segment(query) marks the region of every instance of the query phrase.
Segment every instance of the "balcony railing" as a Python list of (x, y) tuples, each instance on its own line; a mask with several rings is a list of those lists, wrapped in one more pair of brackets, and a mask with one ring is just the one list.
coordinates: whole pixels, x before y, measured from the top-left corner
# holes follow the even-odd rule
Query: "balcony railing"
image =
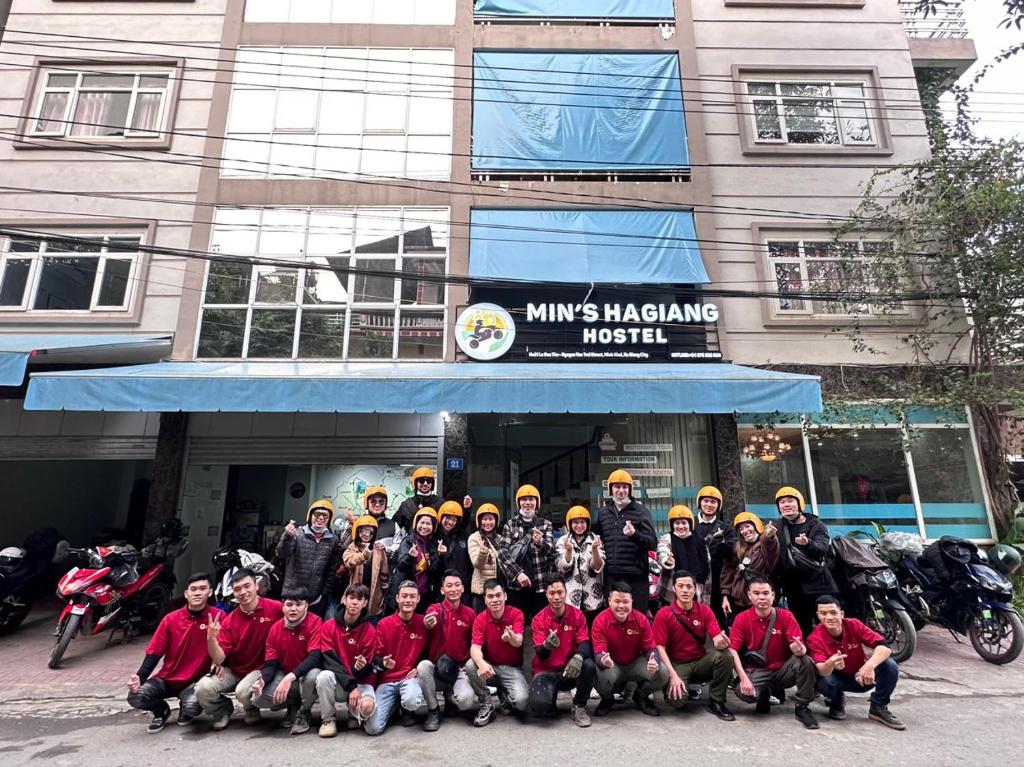
[(908, 36), (914, 38), (967, 38), (968, 32), (962, 0), (948, 0), (937, 6), (935, 11), (926, 16), (923, 11), (917, 10), (918, 4), (917, 0), (899, 0), (899, 6)]

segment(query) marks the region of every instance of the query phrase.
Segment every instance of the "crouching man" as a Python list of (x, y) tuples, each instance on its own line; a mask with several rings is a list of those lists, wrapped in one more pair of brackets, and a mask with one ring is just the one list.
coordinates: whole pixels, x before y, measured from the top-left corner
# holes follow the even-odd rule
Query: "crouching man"
[(418, 664), (417, 672), (427, 708), (423, 729), (429, 732), (437, 731), (441, 723), (441, 711), (437, 698), (438, 690), (454, 695), (454, 689), (462, 689), (461, 699), (471, 704), (473, 699), (472, 688), (464, 668), (469, 659), (473, 625), (476, 615), (472, 608), (462, 603), (464, 584), (462, 575), (454, 570), (448, 570), (443, 576), (441, 589), (444, 600), (428, 607), (424, 620), (424, 624), (429, 633), (428, 657)]

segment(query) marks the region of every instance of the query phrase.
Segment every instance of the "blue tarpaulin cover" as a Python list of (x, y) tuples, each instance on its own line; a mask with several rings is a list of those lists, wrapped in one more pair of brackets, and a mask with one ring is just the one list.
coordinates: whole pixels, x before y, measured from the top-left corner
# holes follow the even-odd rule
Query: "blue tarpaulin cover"
[(683, 168), (689, 165), (678, 54), (630, 53), (519, 53), (486, 51), (474, 53), (473, 168), (483, 170), (615, 170), (639, 172)]
[(569, 17), (592, 18), (618, 18), (675, 19), (673, 0), (476, 0), (474, 13), (478, 16), (512, 16), (550, 18)]
[(696, 284), (710, 282), (702, 260), (695, 230), (693, 213), (689, 211), (540, 209), (497, 209), (477, 208), (471, 214), (470, 276), (476, 278), (495, 278), (584, 283)]
[(170, 336), (164, 336), (112, 334), (1, 334), (0, 339), (0, 386), (20, 386), (24, 379), (29, 359), (35, 352), (95, 348), (104, 348), (142, 344), (149, 344), (155, 341), (169, 340)]
[(24, 408), (31, 410), (184, 412), (325, 412), (436, 413), (442, 411), (466, 413), (592, 413), (627, 412), (646, 413), (821, 412), (822, 406), (819, 378), (757, 369), (723, 363), (628, 365), (606, 363), (584, 364), (474, 363), (212, 362), (167, 362), (102, 370), (32, 373)]

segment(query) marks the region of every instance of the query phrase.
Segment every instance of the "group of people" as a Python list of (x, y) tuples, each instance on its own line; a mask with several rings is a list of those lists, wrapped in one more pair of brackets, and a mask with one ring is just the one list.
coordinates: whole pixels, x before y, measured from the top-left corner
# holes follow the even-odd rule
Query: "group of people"
[[(887, 708), (899, 673), (883, 638), (859, 621), (844, 616), (823, 562), (829, 539), (826, 526), (806, 511), (800, 491), (784, 487), (777, 493), (778, 525), (744, 511), (730, 525), (723, 520), (723, 494), (711, 486), (699, 490), (697, 515), (681, 504), (669, 510), (670, 532), (658, 538), (649, 510), (633, 497), (633, 480), (625, 470), (613, 471), (608, 480), (609, 498), (594, 520), (586, 508), (574, 505), (556, 542), (551, 522), (540, 515), (541, 494), (530, 484), (517, 489), (515, 510), (503, 521), (499, 508), (486, 502), (476, 509), (472, 535), (464, 524), (473, 499), (437, 501), (432, 470), (423, 468), (412, 475), (416, 492), (389, 518), (384, 487), (367, 488), (364, 515), (332, 527), (334, 509), (328, 500), (314, 502), (304, 526), (288, 523), (277, 550), (287, 564), (281, 602), (260, 595), (253, 573), (242, 568), (231, 577), (236, 608), (226, 615), (210, 604), (212, 581), (206, 573), (193, 574), (185, 588), (186, 606), (164, 617), (129, 685), (129, 704), (153, 714), (149, 732), (162, 731), (170, 716), (169, 698), (179, 698), (178, 725), (208, 714), (214, 731), (228, 727), (235, 705), (225, 694), (233, 692), (249, 725), (259, 724), (263, 710), (285, 710), (282, 722), (295, 735), (311, 730), (313, 706), (319, 704), (319, 736), (334, 737), (340, 723), (379, 736), (393, 719), (438, 731), (444, 713), (473, 712), (475, 726), (489, 725), (499, 710), (524, 716), (556, 717), (558, 692), (572, 692), (571, 719), (579, 727), (591, 726), (590, 699), (596, 690), (595, 716), (605, 716), (627, 701), (649, 716), (661, 715), (655, 693), (671, 708), (682, 708), (707, 685), (707, 710), (724, 722), (736, 719), (725, 700), (729, 688), (763, 714), (793, 686), (796, 719), (809, 729), (820, 727), (809, 706), (819, 692), (826, 698), (829, 718), (845, 719), (845, 693), (871, 691), (869, 718), (897, 730), (905, 727)], [(663, 572), (658, 598), (650, 599), (649, 554), (654, 553)], [(776, 606), (776, 585), (780, 587), (790, 609)]]

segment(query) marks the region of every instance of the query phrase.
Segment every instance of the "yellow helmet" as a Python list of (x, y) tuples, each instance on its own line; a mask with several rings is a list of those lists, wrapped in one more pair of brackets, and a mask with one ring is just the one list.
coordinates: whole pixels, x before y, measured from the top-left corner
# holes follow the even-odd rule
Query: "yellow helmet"
[(358, 540), (358, 532), (361, 527), (372, 527), (376, 533), (378, 526), (377, 519), (371, 515), (367, 514), (361, 516), (355, 520), (352, 527), (351, 536), (354, 541)]
[(414, 531), (420, 517), (426, 516), (433, 520), (435, 530), (436, 529), (439, 519), (436, 511), (430, 507), (422, 507), (414, 515), (412, 524), (412, 528)]
[(764, 533), (764, 525), (759, 516), (749, 511), (743, 511), (735, 516), (733, 523), (734, 528), (738, 529), (739, 525), (745, 522), (752, 523), (759, 534)]
[(632, 477), (627, 471), (620, 469), (611, 472), (608, 478), (608, 482), (609, 490), (612, 484), (627, 484), (632, 488), (634, 483)]
[(539, 490), (534, 485), (522, 485), (516, 492), (515, 497), (516, 505), (523, 498), (532, 496), (536, 498), (539, 506), (541, 499)]
[(446, 501), (441, 504), (437, 513), (439, 518), (445, 516), (445, 515), (454, 516), (460, 519), (463, 517), (463, 508), (457, 501)]
[(592, 519), (590, 513), (584, 506), (577, 505), (570, 508), (565, 515), (565, 524), (567, 528), (569, 527), (571, 522), (577, 519), (583, 519), (587, 521), (588, 527), (592, 524)]
[(377, 485), (379, 486), (371, 486), (366, 489), (363, 496), (364, 508), (369, 509), (369, 500), (371, 496), (378, 495), (383, 495), (387, 500), (388, 494), (387, 488)]
[(701, 499), (706, 497), (717, 499), (720, 511), (724, 501), (721, 491), (715, 486), (708, 485), (700, 488), (696, 498), (698, 508), (699, 508)]
[(786, 497), (794, 497), (798, 502), (800, 511), (803, 512), (805, 508), (805, 500), (800, 491), (793, 487), (785, 486), (778, 490), (775, 495), (775, 501), (777, 505), (780, 499)]
[(332, 502), (328, 498), (323, 498), (315, 501), (310, 505), (307, 514), (307, 523), (310, 522), (313, 512), (317, 510), (327, 511), (329, 515), (328, 525), (329, 527), (335, 516), (335, 508)]
[(680, 504), (672, 507), (671, 508), (668, 513), (668, 520), (670, 525), (675, 519), (685, 519), (689, 521), (691, 531), (694, 527), (694, 515), (690, 509), (684, 505)]
[(477, 527), (479, 527), (480, 517), (484, 514), (493, 514), (496, 519), (496, 524), (500, 522), (501, 516), (500, 510), (494, 504), (488, 503), (480, 504), (475, 514), (475, 520)]

